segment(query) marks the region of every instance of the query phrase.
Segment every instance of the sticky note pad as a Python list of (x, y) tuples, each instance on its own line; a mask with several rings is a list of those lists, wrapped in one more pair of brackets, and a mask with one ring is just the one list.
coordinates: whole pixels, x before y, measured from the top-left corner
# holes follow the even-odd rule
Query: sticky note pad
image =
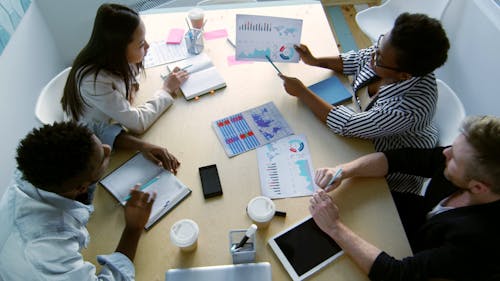
[(220, 38), (229, 36), (226, 29), (218, 29), (220, 30), (216, 30), (204, 32), (204, 37), (206, 40), (210, 40)]
[(183, 41), (182, 40), (184, 33), (184, 29), (174, 28), (172, 28), (169, 32), (168, 39), (167, 37), (166, 43), (169, 44), (179, 44)]

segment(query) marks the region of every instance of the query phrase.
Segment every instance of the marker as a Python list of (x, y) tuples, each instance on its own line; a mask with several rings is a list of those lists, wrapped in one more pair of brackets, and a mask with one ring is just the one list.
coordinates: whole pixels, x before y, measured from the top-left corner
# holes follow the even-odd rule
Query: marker
[(269, 61), (279, 74), (283, 74), (281, 72), (272, 61), (267, 54), (266, 56), (265, 54), (266, 59)]
[[(144, 190), (146, 188), (151, 185), (155, 182), (159, 180), (159, 178), (161, 177), (157, 176), (141, 186), (139, 188), (140, 191)], [(123, 200), (123, 201), (127, 201), (132, 197), (129, 195), (124, 199)]]
[(329, 186), (339, 177), (342, 172), (342, 168), (339, 168), (335, 174), (332, 178), (328, 183), (327, 186)]
[(257, 226), (254, 224), (252, 224), (248, 229), (245, 234), (245, 235), (237, 245), (237, 246), (234, 247), (233, 245), (232, 250), (236, 250), (244, 246), (244, 245), (252, 235), (254, 235), (257, 229)]

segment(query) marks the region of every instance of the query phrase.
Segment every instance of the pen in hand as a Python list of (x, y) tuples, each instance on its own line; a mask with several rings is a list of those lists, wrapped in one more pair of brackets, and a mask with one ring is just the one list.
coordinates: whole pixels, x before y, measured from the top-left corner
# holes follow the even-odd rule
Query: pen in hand
[(265, 55), (266, 59), (269, 61), (279, 74), (283, 74), (281, 72), (272, 61), (268, 55)]
[[(156, 176), (158, 177), (155, 177), (146, 183), (140, 186), (139, 189), (140, 190), (142, 191), (143, 190), (154, 183), (159, 180), (160, 176)], [(123, 199), (124, 202), (128, 201), (131, 197), (129, 194), (128, 196)]]
[(334, 181), (340, 176), (342, 172), (342, 168), (339, 168), (335, 174), (330, 180), (325, 187), (327, 187), (333, 184)]

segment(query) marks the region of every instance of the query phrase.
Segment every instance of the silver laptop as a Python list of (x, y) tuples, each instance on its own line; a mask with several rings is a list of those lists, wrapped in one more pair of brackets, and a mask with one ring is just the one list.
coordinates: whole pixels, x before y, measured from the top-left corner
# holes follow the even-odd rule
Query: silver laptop
[(261, 263), (257, 263), (237, 264), (190, 268), (180, 269), (171, 269), (166, 272), (166, 281), (201, 281), (199, 280), (207, 281), (272, 281), (271, 267), (268, 262), (263, 262)]

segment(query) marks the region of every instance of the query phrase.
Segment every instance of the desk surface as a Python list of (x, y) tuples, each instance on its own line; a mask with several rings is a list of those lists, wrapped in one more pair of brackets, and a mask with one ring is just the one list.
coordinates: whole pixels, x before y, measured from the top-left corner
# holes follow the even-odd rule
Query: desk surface
[[(135, 260), (137, 281), (163, 280), (166, 269), (227, 264), (232, 262), (228, 247), (228, 234), (230, 230), (247, 228), (251, 223), (244, 210), (248, 201), (261, 193), (257, 159), (255, 150), (231, 158), (227, 157), (210, 124), (216, 119), (273, 101), (296, 134), (306, 134), (310, 147), (314, 168), (337, 165), (373, 151), (373, 145), (367, 141), (340, 137), (330, 132), (305, 105), (285, 92), (281, 81), (271, 65), (265, 62), (227, 66), (227, 56), (234, 54), (234, 50), (224, 38), (205, 41), (205, 50), (227, 82), (227, 88), (213, 95), (202, 96), (198, 101), (186, 101), (179, 97), (173, 106), (142, 136), (145, 140), (168, 148), (182, 163), (177, 176), (194, 191), (192, 195), (174, 209), (149, 231), (144, 233), (139, 245)], [(408, 243), (385, 181), (381, 179), (349, 180), (331, 194), (340, 208), (342, 220), (362, 237), (397, 257), (403, 257), (411, 253)], [(222, 28), (234, 30), (235, 14), (278, 15), (286, 17), (303, 19), (302, 43), (307, 44), (315, 55), (323, 56), (339, 54), (321, 5), (318, 3), (272, 7), (206, 11), (206, 31)], [(123, 210), (101, 186), (97, 191), (95, 201), (95, 212), (88, 226), (92, 241), (83, 253), (85, 260), (95, 262), (95, 255), (113, 252), (119, 240), (124, 225)], [(289, 280), (288, 275), (272, 251), (267, 245), (267, 240), (273, 235), (308, 215), (309, 197), (274, 200), (278, 210), (287, 211), (287, 218), (275, 218), (269, 228), (257, 231), (257, 261), (268, 261), (272, 264), (273, 280)], [(178, 219), (189, 218), (199, 223), (200, 233), (198, 249), (191, 253), (182, 253), (169, 242), (169, 229)], [(146, 26), (146, 37), (149, 42), (165, 39), (170, 28), (184, 28), (184, 13), (165, 13), (142, 16)], [(344, 256), (314, 276), (310, 280), (327, 280), (335, 276), (335, 280), (368, 280), (348, 256)], [(220, 197), (204, 200), (202, 193), (198, 167), (216, 163), (218, 167), (224, 195)], [(330, 75), (329, 71), (301, 64), (277, 64), (284, 74), (298, 77), (307, 85), (321, 80)], [(164, 66), (149, 69), (143, 80), (137, 102), (142, 102), (161, 86), (160, 72), (165, 72)], [(109, 171), (131, 156), (133, 152), (118, 152), (113, 155)]]

